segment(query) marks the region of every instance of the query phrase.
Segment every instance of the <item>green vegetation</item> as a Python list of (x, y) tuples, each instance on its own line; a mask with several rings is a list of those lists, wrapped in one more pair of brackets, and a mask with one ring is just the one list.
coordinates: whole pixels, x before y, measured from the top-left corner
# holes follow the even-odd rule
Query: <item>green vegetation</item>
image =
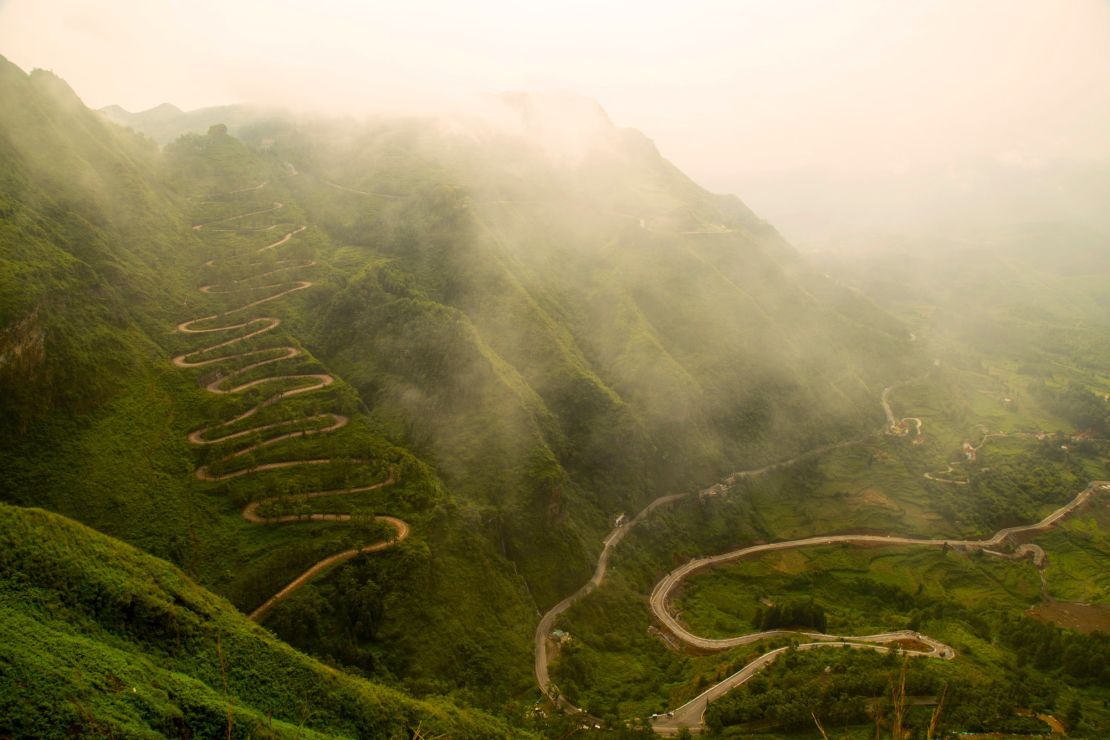
[[(808, 548), (774, 553), (705, 571), (688, 579), (674, 605), (695, 634), (718, 637), (754, 632), (756, 619), (768, 619), (775, 608), (781, 613), (792, 605), (805, 606), (808, 598), (827, 622), (827, 631), (833, 634), (862, 635), (900, 629), (917, 629), (934, 612), (945, 613), (955, 606), (971, 610), (983, 608), (1021, 610), (1038, 599), (1039, 579), (1031, 562), (1015, 563), (977, 553), (944, 552), (939, 548), (872, 547), (845, 546)], [(804, 622), (779, 622), (778, 626), (811, 626)]]
[(1073, 380), (1065, 389), (1053, 390), (1042, 381), (1040, 385), (1033, 386), (1034, 391), (1042, 395), (1047, 405), (1077, 429), (1086, 431), (1103, 438), (1110, 436), (1110, 401), (1077, 384)]
[(1089, 635), (1077, 634), (1034, 619), (1019, 617), (1003, 621), (998, 630), (1000, 641), (1016, 653), (1019, 665), (1029, 663), (1038, 669), (1046, 671), (1058, 671), (1063, 675), (1106, 687), (1110, 685), (1110, 635), (1099, 632)]
[[(1025, 733), (1043, 734), (1049, 730), (1043, 722), (1022, 712), (1050, 710), (1060, 701), (1059, 692), (1049, 681), (1026, 675), (1003, 681), (957, 672), (952, 665), (921, 659), (906, 660), (904, 674), (896, 655), (835, 648), (805, 652), (789, 651), (761, 674), (709, 707), (706, 721), (716, 737), (748, 737), (772, 730), (789, 731), (807, 730), (812, 737), (815, 716), (827, 731), (836, 735), (860, 725), (874, 738), (876, 725), (885, 737), (896, 720), (907, 731), (923, 738), (935, 711), (939, 711), (936, 737), (953, 731)], [(1084, 735), (1083, 729), (1072, 724), (1070, 734)], [(896, 717), (896, 702), (902, 704), (902, 717)], [(945, 702), (937, 709), (942, 694)]]
[[(241, 283), (239, 292), (206, 296), (195, 288), (282, 268), (285, 260), (325, 261), (331, 243), (313, 229), (256, 262), (251, 255), (303, 216), (276, 181), (286, 169), (273, 158), (252, 151), (219, 129), (168, 148), (164, 157), (135, 134), (120, 131), (85, 109), (61, 82), (41, 72), (29, 77), (4, 63), (5, 145), (12, 148), (4, 196), (13, 206), (3, 232), (5, 274), (19, 278), (2, 280), (3, 376), (4, 431), (0, 457), (6, 469), (0, 492), (6, 502), (51, 508), (170, 560), (247, 612), (324, 556), (382, 539), (382, 527), (365, 521), (372, 513), (403, 515), (415, 534), (394, 553), (378, 555), (368, 570), (360, 561), (334, 571), (299, 593), (302, 603), (284, 605), (270, 616), (279, 631), (326, 596), (324, 635), (356, 635), (358, 645), (288, 633), (329, 659), (423, 694), (453, 693), (498, 710), (529, 690), (530, 610), (524, 586), (484, 531), (483, 514), (451, 498), (428, 467), (386, 439), (355, 390), (343, 383), (266, 407), (251, 421), (280, 422), (334, 410), (352, 419), (338, 434), (289, 440), (235, 460), (234, 465), (319, 457), (371, 459), (371, 466), (330, 465), (283, 469), (212, 484), (196, 480), (193, 470), (261, 437), (196, 448), (185, 436), (262, 402), (276, 390), (274, 383), (238, 396), (216, 396), (200, 388), (234, 363), (187, 372), (172, 367), (169, 359), (198, 345), (171, 329), (180, 321), (225, 309), (273, 277)], [(377, 482), (394, 466), (399, 482), (371, 495), (313, 504), (312, 511), (356, 514), (350, 524), (311, 522), (271, 527), (244, 522), (239, 510), (252, 499)], [(343, 589), (354, 574), (364, 592), (370, 570), (383, 606), (374, 630), (349, 622)], [(236, 225), (260, 232), (193, 231), (186, 225), (268, 207), (278, 198), (287, 204), (280, 212), (239, 220)], [(303, 292), (265, 306), (288, 325), (317, 308)], [(299, 343), (291, 334), (259, 337), (248, 349)], [(288, 366), (299, 372), (323, 372), (323, 365), (309, 352)], [(266, 192), (223, 193), (271, 180)], [(454, 670), (461, 664), (474, 665), (471, 674)], [(218, 256), (217, 268), (203, 267)]]
[[(972, 486), (944, 486), (923, 479), (918, 471), (928, 464), (922, 447), (903, 437), (872, 440), (742, 482), (725, 495), (691, 497), (660, 510), (628, 536), (614, 555), (607, 583), (569, 611), (559, 626), (572, 634), (571, 651), (564, 648), (552, 670), (555, 683), (596, 713), (635, 716), (675, 707), (770, 648), (762, 645), (703, 657), (676, 654), (649, 631), (650, 613), (644, 596), (663, 572), (698, 555), (728, 551), (750, 543), (827, 533), (870, 531), (947, 536), (988, 536), (994, 532), (968, 516), (978, 497), (1006, 489), (1025, 493), (1014, 500), (1022, 512), (988, 521), (999, 525), (1036, 520), (1083, 488), (1106, 464), (1096, 449), (1060, 454), (1058, 441), (1020, 438), (992, 440), (980, 450)], [(1040, 579), (1030, 562), (1013, 563), (991, 555), (927, 548), (865, 548), (837, 546), (788, 551), (699, 573), (686, 582), (674, 607), (695, 634), (718, 638), (751, 632), (759, 610), (772, 605), (810, 601), (825, 612), (829, 633), (868, 634), (895, 629), (916, 629), (956, 647), (958, 672), (990, 676), (1006, 674), (1021, 659), (1001, 636), (1005, 623), (1039, 600)], [(1088, 533), (1076, 541), (1087, 544), (1099, 526), (1080, 511), (1060, 532)], [(926, 496), (951, 493), (953, 522), (930, 511)], [(1079, 562), (1092, 569), (1079, 578), (1097, 584), (1097, 551), (1088, 551)], [(1098, 709), (1091, 690), (1082, 688), (1080, 702), (1090, 713)], [(1062, 681), (1083, 687), (1090, 678), (1063, 673)], [(1097, 498), (1088, 512), (1103, 512), (1106, 503)]]
[(342, 673), (301, 655), (249, 621), (224, 600), (199, 587), (173, 566), (54, 514), (0, 505), (0, 688), (0, 734), (43, 738), (72, 734), (141, 737), (169, 736), (410, 737), (416, 732), (478, 738), (520, 736), (498, 719), (442, 701), (415, 701), (398, 692)]
[[(532, 629), (540, 612), (587, 581), (612, 520), (664, 494), (697, 490), (732, 473), (855, 440), (703, 497), (692, 495), (657, 511), (616, 549), (606, 583), (559, 622), (571, 634), (552, 669), (558, 687), (611, 725), (677, 706), (782, 641), (748, 646), (714, 656), (678, 654), (652, 626), (645, 596), (660, 576), (687, 559), (752, 543), (851, 530), (969, 538), (1041, 517), (1107, 471), (1108, 319), (1096, 252), (1066, 268), (1067, 251), (1041, 283), (1036, 249), (1019, 250), (1001, 274), (992, 252), (959, 264), (830, 265), (828, 271), (866, 288), (853, 291), (811, 266), (737, 199), (708, 194), (666, 161), (641, 134), (611, 126), (600, 111), (577, 110), (604, 140), (576, 166), (557, 165), (527, 140), (489, 132), (453, 136), (431, 121), (310, 122), (239, 108), (183, 114), (169, 106), (140, 116), (108, 113), (165, 144), (165, 149), (90, 112), (58, 78), (0, 66), (0, 468), (0, 501), (55, 511), (169, 561), (243, 612), (256, 607), (321, 558), (392, 536), (376, 516), (399, 516), (412, 527), (404, 543), (331, 568), (270, 612), (265, 627), (344, 673), (294, 652), (165, 565), (42, 513), (2, 509), (12, 533), (36, 527), (6, 552), (4, 660), (23, 674), (2, 693), (12, 735), (66, 731), (222, 735), (229, 711), (239, 734), (287, 733), (508, 735), (507, 726), (445, 702), (491, 709), (517, 728), (540, 694), (531, 679)], [(689, 624), (714, 635), (788, 625), (847, 632), (917, 627), (958, 648), (956, 663), (921, 667), (921, 691), (960, 686), (949, 726), (1015, 728), (1014, 708), (1077, 707), (1086, 728), (1106, 729), (1098, 665), (1106, 641), (1017, 618), (1041, 589), (1032, 565), (938, 550), (823, 548), (706, 573), (690, 581), (680, 603)], [(1045, 536), (1050, 596), (1107, 603), (1106, 510), (1091, 511)], [(851, 724), (891, 672), (882, 657), (844, 652), (819, 712)], [(786, 715), (745, 694), (714, 720), (721, 728), (768, 721), (790, 730), (820, 652), (779, 661)], [(211, 345), (236, 335), (174, 331), (182, 323), (255, 303), (242, 334), (281, 321), (225, 350)], [(333, 513), (350, 519), (262, 525), (242, 515), (253, 504), (261, 517)], [(901, 380), (890, 401), (905, 436), (880, 435), (882, 389)], [(377, 484), (393, 476), (393, 484), (355, 495), (308, 499), (297, 495)], [(527, 95), (498, 103), (527, 125), (533, 112)], [(259, 469), (268, 463), (321, 459), (330, 463)], [(180, 357), (214, 362), (187, 369), (170, 364)], [(574, 729), (555, 720), (539, 729), (558, 734)]]
[(1049, 594), (1057, 599), (1101, 605), (1110, 609), (1110, 570), (1105, 567), (1110, 554), (1110, 503), (1097, 503), (1068, 521), (1061, 527), (1036, 539), (1047, 551), (1048, 559), (1047, 575)]
[(752, 627), (760, 631), (784, 627), (808, 628), (821, 632), (827, 631), (827, 618), (823, 608), (811, 600), (807, 601), (796, 600), (782, 604), (773, 604), (766, 609), (758, 608), (752, 619)]

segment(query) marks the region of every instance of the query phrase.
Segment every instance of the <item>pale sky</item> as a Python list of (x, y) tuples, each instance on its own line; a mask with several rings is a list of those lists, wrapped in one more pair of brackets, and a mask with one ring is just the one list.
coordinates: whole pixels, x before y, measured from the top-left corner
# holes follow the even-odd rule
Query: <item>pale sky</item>
[(342, 112), (433, 109), (439, 101), (474, 92), (533, 91), (578, 93), (598, 100), (618, 125), (636, 127), (655, 140), (664, 154), (706, 186), (727, 191), (761, 174), (795, 170), (886, 172), (978, 157), (1026, 161), (1110, 159), (1110, 3), (1100, 0), (915, 0), (911, 2), (760, 0), (654, 2), (650, 0), (488, 0), (452, 1), (260, 0), (0, 0), (0, 53), (25, 69), (42, 67), (59, 73), (93, 108), (115, 103), (136, 111), (167, 101), (186, 109), (231, 102), (269, 103)]

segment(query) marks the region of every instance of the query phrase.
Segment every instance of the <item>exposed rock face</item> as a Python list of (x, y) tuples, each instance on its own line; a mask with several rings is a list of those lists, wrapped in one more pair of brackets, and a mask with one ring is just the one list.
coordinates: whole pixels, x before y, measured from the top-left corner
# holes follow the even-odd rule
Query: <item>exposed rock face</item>
[(36, 415), (43, 402), (42, 394), (37, 392), (45, 378), (46, 342), (47, 332), (37, 306), (31, 313), (0, 331), (0, 407), (0, 414), (7, 417), (6, 421), (18, 432), (22, 432), (31, 419)]
[(47, 333), (39, 320), (39, 309), (37, 306), (32, 312), (14, 324), (0, 332), (0, 382), (5, 384), (33, 378), (35, 369), (43, 364), (46, 352), (45, 347)]

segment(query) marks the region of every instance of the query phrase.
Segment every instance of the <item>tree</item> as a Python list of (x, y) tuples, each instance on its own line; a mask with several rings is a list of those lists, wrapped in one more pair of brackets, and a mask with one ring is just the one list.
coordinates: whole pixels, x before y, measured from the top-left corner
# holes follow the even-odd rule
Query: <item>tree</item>
[(1064, 723), (1068, 732), (1074, 732), (1077, 728), (1082, 719), (1082, 711), (1078, 700), (1073, 698), (1069, 702), (1066, 707), (1064, 713)]

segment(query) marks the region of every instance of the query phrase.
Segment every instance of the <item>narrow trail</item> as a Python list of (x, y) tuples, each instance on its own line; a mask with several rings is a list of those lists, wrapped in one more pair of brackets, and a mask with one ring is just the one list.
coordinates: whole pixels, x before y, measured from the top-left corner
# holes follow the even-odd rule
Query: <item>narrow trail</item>
[[(677, 641), (700, 650), (719, 651), (775, 637), (803, 637), (812, 641), (795, 646), (799, 650), (839, 647), (887, 652), (898, 648), (903, 654), (949, 660), (957, 657), (954, 649), (928, 636), (907, 630), (860, 636), (844, 636), (793, 630), (775, 630), (722, 639), (705, 638), (690, 633), (669, 610), (669, 597), (685, 578), (702, 569), (767, 552), (833, 544), (882, 544), (977, 549), (1006, 557), (1030, 557), (1042, 569), (1044, 553), (1037, 545), (1022, 545), (1011, 555), (992, 551), (1013, 535), (1046, 530), (1088, 501), (1095, 493), (1110, 491), (1110, 481), (1093, 481), (1071, 501), (1036, 523), (1002, 529), (986, 540), (932, 539), (877, 535), (827, 535), (753, 546), (691, 561), (668, 574), (655, 585), (649, 601), (654, 617)], [(541, 618), (534, 635), (534, 674), (539, 687), (555, 706), (567, 712), (600, 722), (565, 698), (549, 678), (549, 636), (558, 617), (604, 582), (611, 552), (629, 532), (659, 508), (690, 496), (681, 492), (656, 498), (627, 523), (615, 527), (605, 539), (593, 577), (579, 589), (555, 605)], [(653, 729), (658, 734), (675, 735), (683, 728), (699, 733), (708, 704), (750, 679), (790, 648), (784, 647), (766, 653), (673, 711), (650, 718)], [(700, 497), (719, 495), (741, 480), (761, 476), (835, 449), (859, 444), (859, 439), (813, 449), (801, 455), (756, 469), (740, 471), (696, 494)], [(898, 435), (898, 425), (889, 402), (891, 391), (921, 379), (924, 374), (885, 388), (880, 399), (887, 419), (885, 433)], [(979, 447), (992, 437), (1008, 435), (986, 433)], [(916, 422), (918, 435), (924, 423), (915, 417), (906, 418)]]
[(408, 196), (402, 195), (365, 191), (342, 185), (338, 183), (326, 180), (320, 180), (325, 184), (336, 189), (364, 196), (382, 198), (388, 199), (401, 200)]
[[(891, 436), (904, 437), (910, 433), (909, 424), (913, 423), (915, 441), (920, 441), (924, 428), (924, 421), (918, 417), (906, 417), (896, 419), (890, 401), (890, 395), (894, 390), (922, 379), (928, 375), (924, 374), (885, 388), (882, 394), (881, 401), (887, 422), (885, 433)], [(965, 463), (961, 459), (947, 463), (943, 471), (927, 472), (922, 475), (929, 481), (953, 485), (966, 486), (970, 481), (965, 478), (948, 477), (959, 472), (959, 468)], [(1012, 437), (1036, 437), (1035, 433), (1019, 432), (1008, 433), (1002, 432), (992, 433), (984, 427), (980, 427), (984, 435), (978, 445), (965, 447), (965, 451), (970, 450), (973, 458), (989, 439)]]
[[(263, 296), (226, 311), (182, 322), (175, 329), (184, 334), (231, 336), (171, 358), (176, 368), (193, 369), (222, 363), (247, 361), (205, 385), (206, 390), (217, 395), (238, 394), (267, 384), (279, 388), (263, 401), (229, 419), (192, 431), (186, 439), (195, 446), (234, 444), (237, 440), (248, 442), (195, 469), (196, 478), (206, 481), (224, 481), (271, 470), (314, 465), (342, 464), (369, 465), (370, 460), (342, 458), (295, 459), (258, 464), (214, 472), (212, 467), (223, 468), (239, 459), (248, 463), (253, 452), (288, 440), (335, 432), (349, 424), (349, 417), (329, 411), (249, 426), (241, 423), (283, 399), (324, 389), (336, 380), (328, 373), (273, 373), (257, 377), (256, 369), (298, 358), (304, 353), (295, 346), (274, 346), (235, 352), (235, 347), (278, 328), (282, 320), (272, 316), (250, 315), (252, 309), (314, 285), (310, 280), (294, 279), (246, 287), (236, 287), (260, 278), (315, 266), (316, 261), (288, 259), (271, 263), (267, 271), (219, 284), (199, 287), (200, 292), (207, 295), (242, 292), (269, 291)], [(367, 493), (396, 483), (395, 470), (391, 465), (387, 479), (370, 485), (267, 497), (250, 503), (241, 512), (243, 519), (254, 524), (273, 525), (306, 522), (339, 522), (364, 521), (372, 518), (332, 513), (261, 514), (259, 510), (283, 504)], [(251, 620), (260, 622), (276, 605), (331, 566), (363, 554), (389, 549), (409, 536), (409, 524), (393, 516), (373, 516), (373, 520), (393, 527), (394, 536), (362, 547), (342, 551), (318, 561), (248, 615)], [(253, 216), (276, 212), (284, 207), (279, 201), (272, 206), (192, 226), (197, 231), (263, 232), (277, 228), (277, 224), (265, 227), (219, 227)], [(307, 228), (302, 225), (284, 234), (281, 238), (253, 251), (257, 256), (281, 247)], [(234, 191), (230, 194), (258, 191), (269, 183)], [(217, 267), (217, 260), (209, 260), (204, 267)]]
[(921, 380), (928, 376), (928, 372), (924, 374), (899, 382), (885, 388), (881, 395), (881, 402), (887, 422), (886, 433), (895, 436), (903, 436), (908, 433), (907, 422), (914, 422), (916, 426), (915, 436), (921, 436), (923, 429), (923, 421), (917, 417), (905, 417), (900, 420), (895, 417), (890, 401), (890, 394), (897, 389)]
[[(947, 477), (960, 472), (959, 469), (965, 465), (964, 459), (948, 462), (945, 471), (925, 472), (922, 476), (931, 481), (945, 484), (965, 486), (970, 484), (970, 478), (957, 478)], [(978, 445), (971, 445), (970, 442), (965, 442), (965, 452), (970, 451), (972, 456), (969, 460), (975, 460), (978, 453), (990, 439), (1019, 438), (1038, 438), (1037, 434), (1030, 432), (991, 432), (982, 425), (979, 425), (983, 435)]]

